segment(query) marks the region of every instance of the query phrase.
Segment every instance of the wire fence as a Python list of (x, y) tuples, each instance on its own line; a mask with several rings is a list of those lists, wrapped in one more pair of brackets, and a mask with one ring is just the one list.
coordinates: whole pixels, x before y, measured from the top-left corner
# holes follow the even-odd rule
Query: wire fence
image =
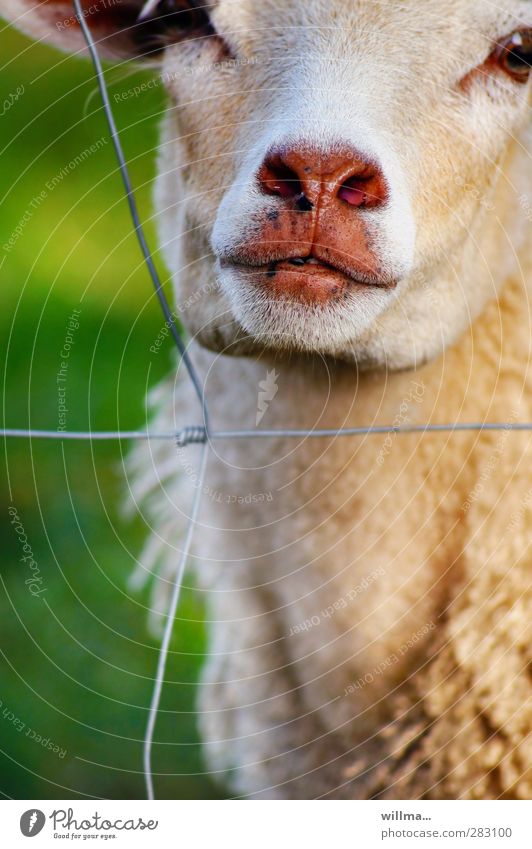
[(186, 348), (186, 344), (175, 323), (174, 316), (164, 292), (141, 222), (126, 162), (111, 106), (104, 74), (97, 47), (88, 25), (79, 0), (72, 0), (75, 15), (88, 47), (120, 171), (135, 233), (166, 322), (201, 405), (204, 424), (187, 426), (178, 431), (161, 433), (135, 430), (101, 431), (64, 431), (12, 428), (0, 428), (0, 434), (5, 438), (22, 438), (67, 441), (156, 440), (174, 440), (179, 448), (194, 444), (202, 445), (196, 489), (181, 553), (172, 588), (172, 592), (158, 660), (144, 741), (143, 766), (147, 797), (150, 801), (155, 798), (152, 763), (152, 745), (165, 675), (170, 643), (186, 566), (198, 517), (210, 443), (217, 440), (242, 439), (309, 438), (327, 438), (369, 436), (381, 434), (407, 434), (512, 431), (532, 431), (532, 422), (466, 422), (407, 425), (385, 425), (349, 428), (304, 430), (299, 429), (249, 430), (211, 431), (209, 412), (202, 383)]
[(457, 422), (455, 423), (407, 425), (386, 425), (331, 429), (316, 429), (312, 430), (296, 429), (244, 430), (212, 431), (201, 425), (192, 425), (173, 432), (125, 431), (64, 431), (8, 428), (0, 430), (0, 434), (7, 438), (26, 438), (79, 441), (146, 440), (162, 441), (175, 440), (178, 447), (184, 447), (190, 444), (202, 444), (219, 440), (239, 439), (312, 438), (350, 437), (395, 434), (406, 434), (470, 432), (532, 431), (532, 423), (498, 422)]

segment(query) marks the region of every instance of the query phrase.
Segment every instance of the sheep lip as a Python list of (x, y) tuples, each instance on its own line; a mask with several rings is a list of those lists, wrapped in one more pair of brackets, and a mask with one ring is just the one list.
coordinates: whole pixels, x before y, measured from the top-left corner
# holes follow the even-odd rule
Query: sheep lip
[(265, 264), (258, 264), (238, 262), (227, 262), (222, 265), (246, 276), (247, 282), (261, 290), (271, 298), (300, 304), (313, 309), (324, 308), (329, 305), (340, 302), (352, 295), (379, 289), (390, 289), (389, 281), (376, 280), (372, 277), (355, 275), (325, 261), (313, 257), (311, 262), (307, 261), (303, 264), (293, 262), (300, 257), (293, 258), (274, 260)]
[[(227, 259), (221, 263), (222, 268), (231, 268), (238, 272), (251, 272), (262, 278), (263, 274), (268, 278), (272, 278), (279, 272), (305, 278), (328, 276), (344, 283), (342, 285), (356, 284), (367, 287), (373, 287), (383, 289), (395, 289), (398, 281), (394, 279), (381, 277), (373, 273), (367, 273), (352, 269), (347, 266), (343, 267), (312, 256), (313, 257), (294, 257), (282, 258), (266, 263), (258, 263)], [(305, 259), (305, 264), (294, 264), (292, 260)]]

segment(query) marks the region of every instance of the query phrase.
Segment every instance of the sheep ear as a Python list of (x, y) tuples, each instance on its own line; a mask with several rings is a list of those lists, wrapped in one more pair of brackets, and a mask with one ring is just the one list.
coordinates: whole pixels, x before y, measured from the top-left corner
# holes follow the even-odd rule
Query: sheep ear
[[(152, 59), (157, 59), (157, 33), (146, 19), (139, 21), (139, 16), (147, 4), (146, 0), (81, 0), (84, 16), (102, 55), (111, 58), (147, 56)], [(0, 14), (14, 26), (39, 41), (51, 44), (65, 51), (74, 52), (85, 50), (86, 46), (79, 23), (76, 18), (73, 4), (68, 0), (0, 0)]]

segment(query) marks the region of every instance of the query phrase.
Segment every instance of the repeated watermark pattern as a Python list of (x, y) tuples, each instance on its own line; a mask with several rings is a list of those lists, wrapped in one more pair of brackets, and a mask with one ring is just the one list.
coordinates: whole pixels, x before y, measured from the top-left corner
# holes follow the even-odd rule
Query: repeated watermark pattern
[(344, 690), (344, 696), (351, 695), (358, 690), (360, 690), (373, 683), (389, 669), (399, 662), (401, 658), (405, 656), (411, 648), (415, 647), (424, 637), (436, 628), (436, 624), (432, 620), (424, 625), (410, 636), (407, 640), (403, 642), (396, 652), (390, 653), (384, 660), (380, 662), (372, 669), (347, 686)]
[[(393, 427), (396, 428), (409, 424), (411, 420), (410, 413), (412, 404), (421, 404), (425, 393), (426, 387), (422, 382), (411, 381), (410, 391), (406, 397), (402, 399), (399, 409), (393, 421)], [(387, 435), (384, 441), (383, 445), (376, 458), (377, 465), (382, 466), (386, 458), (390, 452), (397, 437), (397, 433), (393, 432)]]
[(512, 513), (510, 519), (506, 528), (506, 532), (510, 532), (516, 530), (521, 524), (526, 513), (532, 506), (532, 486), (526, 493), (520, 504), (519, 508)]
[(271, 403), (277, 394), (278, 390), (278, 382), (279, 375), (274, 369), (268, 371), (265, 379), (259, 382), (259, 391), (258, 395), (256, 419), (255, 424), (258, 426), (266, 413)]
[(21, 719), (3, 703), (2, 699), (0, 699), (0, 706), (2, 719), (11, 724), (16, 731), (42, 747), (48, 750), (53, 754), (57, 755), (60, 759), (64, 759), (68, 751), (57, 744), (47, 736), (43, 736)]
[(325, 619), (329, 619), (338, 611), (346, 608), (357, 599), (359, 595), (368, 589), (379, 578), (385, 575), (386, 571), (383, 567), (379, 567), (371, 572), (365, 577), (354, 587), (334, 602), (322, 609), (319, 613), (312, 616), (295, 625), (291, 626), (288, 636), (292, 636), (306, 632), (317, 626)]
[(459, 173), (455, 171), (454, 176), (454, 182), (456, 186), (462, 189), (478, 202), (478, 206), (483, 208), (489, 212), (495, 212), (495, 207), (488, 194), (480, 192), (474, 182), (468, 181)]
[(43, 578), (25, 530), (16, 507), (12, 505), (8, 508), (8, 513), (11, 519), (11, 524), (17, 536), (22, 547), (23, 554), (19, 561), (25, 565), (29, 573), (24, 582), (33, 596), (40, 597), (46, 590), (43, 584)]
[(192, 65), (182, 69), (178, 72), (165, 71), (158, 76), (134, 85), (123, 91), (113, 93), (113, 99), (115, 103), (127, 101), (151, 90), (157, 89), (161, 86), (168, 86), (184, 77), (200, 76), (204, 74), (230, 69), (242, 66), (246, 66), (259, 64), (259, 60), (253, 57), (245, 58), (235, 59), (230, 58), (211, 63)]
[(221, 492), (200, 479), (197, 469), (187, 455), (186, 447), (178, 446), (176, 451), (179, 462), (184, 472), (189, 479), (191, 485), (195, 488), (201, 487), (201, 493), (217, 503), (245, 505), (273, 502), (274, 498), (272, 491), (253, 493), (251, 492), (238, 494), (226, 492)]
[(194, 305), (200, 302), (203, 297), (219, 289), (218, 281), (214, 280), (204, 284), (185, 299), (179, 303), (177, 311), (172, 311), (169, 319), (165, 321), (149, 349), (151, 353), (158, 354), (167, 339), (170, 335), (172, 325), (180, 321), (183, 314)]
[(37, 211), (46, 200), (50, 193), (54, 191), (63, 181), (67, 176), (92, 155), (98, 151), (108, 143), (109, 139), (103, 136), (82, 151), (71, 160), (46, 182), (45, 187), (35, 194), (29, 203), (27, 208), (12, 232), (8, 240), (2, 246), (5, 253), (10, 253), (22, 236), (27, 226)]
[(74, 308), (68, 318), (65, 336), (60, 354), (60, 366), (56, 376), (58, 415), (58, 421), (57, 432), (63, 432), (66, 430), (68, 409), (67, 404), (67, 382), (70, 365), (70, 359), (73, 346), (75, 342), (75, 334), (79, 327), (79, 318), (81, 310)]
[(519, 203), (522, 209), (525, 214), (526, 218), (529, 222), (532, 222), (532, 204), (529, 199), (524, 193), (519, 198)]
[(486, 483), (490, 480), (493, 474), (499, 465), (511, 430), (511, 424), (517, 420), (518, 414), (516, 410), (512, 410), (509, 418), (503, 430), (498, 437), (494, 448), (485, 464), (484, 464), (473, 489), (471, 490), (461, 506), (462, 513), (467, 513), (471, 507), (484, 492)]
[(153, 354), (158, 354), (164, 343), (169, 336), (171, 331), (171, 328), (174, 322), (180, 318), (177, 312), (171, 312), (171, 320), (166, 320), (149, 349)]
[(2, 108), (0, 112), (0, 117), (4, 117), (7, 113), (24, 94), (25, 92), (25, 88), (24, 84), (20, 84), (15, 90), (14, 92), (9, 93), (2, 103)]
[(202, 491), (213, 501), (220, 503), (244, 505), (272, 502), (274, 498), (272, 491), (265, 492), (240, 494), (221, 492), (205, 484)]
[[(121, 3), (121, 0), (99, 0), (91, 5), (82, 9), (83, 18), (88, 18), (94, 15), (113, 8)], [(73, 14), (61, 21), (56, 22), (55, 26), (58, 31), (61, 32), (79, 24), (79, 17), (77, 14)]]

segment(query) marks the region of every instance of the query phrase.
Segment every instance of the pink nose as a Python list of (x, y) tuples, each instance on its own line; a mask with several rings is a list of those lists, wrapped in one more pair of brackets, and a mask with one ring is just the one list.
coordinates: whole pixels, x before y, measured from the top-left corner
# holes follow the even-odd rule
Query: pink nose
[(375, 208), (386, 201), (386, 184), (380, 169), (357, 152), (348, 148), (335, 152), (324, 152), (314, 147), (276, 148), (270, 151), (259, 172), (259, 185), (266, 194), (278, 196), (301, 211), (308, 211), (318, 204), (330, 206), (347, 204), (359, 208)]
[(376, 211), (387, 203), (387, 184), (379, 166), (350, 147), (338, 146), (320, 150), (314, 146), (302, 144), (296, 147), (279, 147), (269, 151), (257, 174), (258, 187), (270, 199), (257, 229), (240, 244), (239, 258), (255, 268), (265, 267), (264, 274), (256, 271), (254, 280), (272, 295), (316, 304), (343, 298), (351, 284), (385, 286), (394, 285), (384, 275), (375, 238), (375, 222), (369, 222), (366, 210)]

